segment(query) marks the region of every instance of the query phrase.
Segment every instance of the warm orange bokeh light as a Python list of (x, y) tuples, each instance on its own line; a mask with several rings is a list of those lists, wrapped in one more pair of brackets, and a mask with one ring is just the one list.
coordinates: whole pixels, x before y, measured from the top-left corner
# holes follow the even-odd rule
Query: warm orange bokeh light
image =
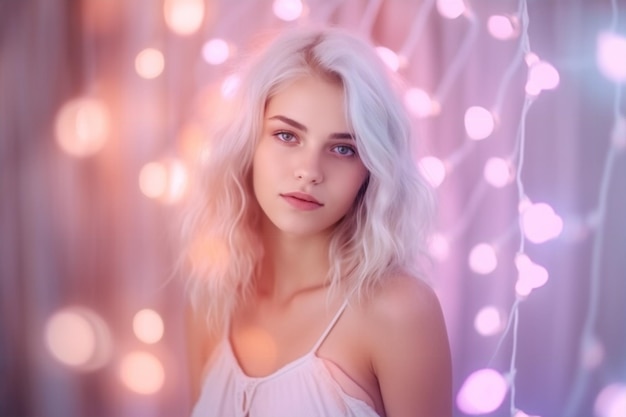
[(165, 21), (168, 27), (175, 33), (182, 35), (189, 35), (195, 33), (200, 27), (204, 19), (205, 11), (204, 0), (165, 0), (163, 8)]
[(136, 393), (147, 395), (158, 392), (163, 386), (165, 379), (165, 372), (162, 363), (153, 355), (149, 353), (140, 351), (128, 353), (123, 359), (120, 366), (120, 377), (125, 386)]
[(108, 361), (111, 351), (111, 341), (110, 334), (106, 325), (102, 319), (92, 311), (85, 308), (74, 307), (61, 310), (51, 316), (46, 324), (45, 335), (46, 345), (53, 357), (63, 364), (83, 370), (92, 370), (100, 367)]
[(162, 52), (154, 48), (146, 48), (138, 54), (135, 60), (135, 68), (138, 75), (146, 79), (153, 79), (159, 76), (163, 72), (165, 64), (165, 60)]
[(69, 101), (62, 106), (56, 117), (55, 131), (57, 142), (63, 151), (73, 156), (80, 157), (84, 157), (92, 155), (98, 152), (104, 145), (109, 136), (110, 126), (109, 114), (105, 105), (99, 100), (91, 98), (78, 98)]
[(144, 343), (152, 344), (157, 342), (162, 339), (164, 332), (164, 324), (162, 318), (156, 311), (149, 309), (143, 309), (136, 313), (133, 319), (133, 330), (136, 337)]
[(186, 166), (179, 160), (174, 158), (159, 162), (151, 162), (145, 165), (141, 170), (139, 176), (139, 187), (143, 194), (150, 198), (157, 199), (166, 204), (172, 204), (181, 200), (187, 190), (188, 182), (188, 175)]
[(139, 186), (143, 194), (150, 198), (157, 198), (165, 194), (167, 187), (167, 175), (168, 177), (167, 169), (162, 162), (150, 162), (141, 169), (139, 177)]

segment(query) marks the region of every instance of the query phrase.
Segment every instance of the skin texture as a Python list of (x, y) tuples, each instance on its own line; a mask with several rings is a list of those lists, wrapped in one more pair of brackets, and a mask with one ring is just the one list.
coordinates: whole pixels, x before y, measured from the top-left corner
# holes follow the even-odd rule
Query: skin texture
[[(297, 80), (271, 99), (267, 105), (262, 135), (253, 160), (253, 183), (255, 195), (264, 213), (274, 227), (284, 233), (295, 236), (311, 236), (321, 233), (325, 233), (348, 212), (367, 175), (367, 171), (356, 154), (356, 145), (344, 116), (343, 92), (340, 85), (328, 83), (316, 78), (307, 77)], [(318, 209), (308, 210), (295, 209), (283, 196), (293, 192), (306, 193), (321, 203)]]
[[(346, 118), (342, 85), (314, 76), (299, 79), (288, 85), (269, 101), (265, 110), (263, 128), (253, 161), (253, 185), (255, 196), (263, 212), (260, 231), (265, 249), (265, 254), (253, 297), (233, 314), (229, 337), (240, 366), (249, 376), (267, 376), (307, 353), (318, 339), (344, 300), (341, 295), (328, 297), (326, 275), (329, 267), (328, 247), (333, 228), (349, 211), (368, 174), (359, 158)], [(399, 274), (389, 278), (362, 302), (350, 304), (318, 351), (318, 356), (333, 363), (369, 395), (378, 414), (389, 417), (444, 417), (452, 415), (450, 351), (443, 317), (438, 300), (431, 288), (416, 278)], [(195, 372), (192, 381), (195, 403), (201, 381), (200, 374), (216, 342), (203, 337), (203, 322), (190, 315), (190, 365)], [(303, 192), (319, 202), (317, 206), (290, 202), (284, 195), (294, 192)]]

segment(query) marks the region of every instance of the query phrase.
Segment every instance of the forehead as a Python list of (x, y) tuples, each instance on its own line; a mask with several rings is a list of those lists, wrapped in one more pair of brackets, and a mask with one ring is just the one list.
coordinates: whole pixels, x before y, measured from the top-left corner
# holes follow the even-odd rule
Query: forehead
[(317, 124), (322, 121), (329, 125), (334, 125), (337, 129), (346, 130), (348, 125), (346, 118), (345, 97), (343, 86), (338, 82), (314, 76), (304, 76), (297, 79), (283, 86), (268, 101), (265, 113), (266, 119), (278, 115), (287, 116), (304, 124), (311, 123)]

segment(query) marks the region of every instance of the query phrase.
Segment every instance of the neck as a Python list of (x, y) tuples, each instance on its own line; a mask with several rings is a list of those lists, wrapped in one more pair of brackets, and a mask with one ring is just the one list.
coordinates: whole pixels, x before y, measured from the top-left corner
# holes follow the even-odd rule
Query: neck
[(322, 288), (328, 284), (327, 275), (330, 263), (328, 255), (330, 236), (326, 234), (304, 237), (285, 234), (272, 227), (265, 227), (263, 231), (263, 241), (265, 252), (258, 284), (259, 295), (277, 301), (288, 301), (298, 294)]

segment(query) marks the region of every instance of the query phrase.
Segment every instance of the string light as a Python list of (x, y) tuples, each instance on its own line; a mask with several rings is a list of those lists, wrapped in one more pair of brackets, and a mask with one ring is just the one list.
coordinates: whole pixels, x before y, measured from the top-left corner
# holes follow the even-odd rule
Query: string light
[(622, 417), (626, 415), (626, 384), (615, 383), (607, 386), (601, 391), (596, 400), (594, 405), (594, 409), (598, 417)]
[(455, 19), (462, 15), (466, 11), (465, 5), (463, 0), (437, 0), (436, 5), (437, 9), (441, 16), (450, 19)]
[(446, 168), (444, 162), (438, 158), (433, 156), (427, 156), (420, 159), (418, 163), (418, 167), (423, 177), (430, 183), (433, 188), (438, 188), (445, 179), (446, 177)]
[(486, 161), (483, 172), (484, 180), (495, 188), (501, 188), (510, 183), (513, 179), (511, 164), (505, 159), (497, 157), (491, 157)]
[(471, 415), (488, 414), (498, 409), (502, 403), (508, 390), (508, 383), (504, 377), (497, 371), (493, 369), (485, 368), (473, 372), (465, 381), (461, 387), (457, 395), (457, 404), (462, 411)]
[(439, 110), (439, 106), (432, 99), (427, 92), (421, 89), (412, 87), (414, 88), (408, 88), (404, 95), (404, 103), (408, 111), (413, 115), (417, 117), (422, 118), (437, 114)]
[(202, 51), (202, 55), (206, 62), (213, 65), (218, 65), (224, 63), (228, 58), (230, 54), (230, 49), (228, 43), (222, 39), (216, 38), (218, 39), (212, 39), (206, 42), (203, 46)]
[(534, 54), (529, 56), (528, 62), (530, 62), (527, 83), (525, 89), (527, 94), (535, 96), (544, 90), (550, 90), (556, 88), (561, 80), (558, 71), (549, 63), (538, 59), (538, 57)]
[(135, 70), (139, 76), (145, 79), (153, 79), (159, 76), (163, 72), (165, 64), (164, 56), (160, 50), (153, 48), (146, 48), (138, 53), (135, 60)]
[(504, 324), (502, 314), (496, 306), (486, 306), (482, 308), (477, 314), (474, 321), (474, 326), (478, 333), (484, 336), (489, 336), (494, 335), (502, 331), (504, 327)]
[(434, 233), (431, 238), (429, 245), (429, 254), (439, 261), (442, 262), (448, 257), (449, 253), (449, 243), (447, 238), (443, 234), (439, 233)]
[(158, 161), (147, 163), (141, 170), (139, 176), (139, 187), (143, 194), (150, 198), (157, 199), (163, 203), (170, 204), (178, 202), (185, 195), (188, 184), (188, 176), (187, 169), (184, 163), (176, 158), (170, 158), (162, 161)]
[(490, 111), (480, 106), (472, 106), (467, 109), (465, 113), (464, 122), (466, 132), (469, 138), (475, 140), (481, 140), (486, 138), (492, 134), (495, 127), (495, 122), (494, 117)]
[(274, 0), (272, 8), (275, 15), (280, 19), (288, 22), (293, 21), (301, 17), (304, 10), (303, 3), (299, 0)]
[(399, 57), (395, 52), (388, 48), (381, 46), (377, 46), (376, 50), (379, 56), (387, 66), (390, 69), (395, 72), (399, 69), (400, 65), (400, 61)]
[(201, 26), (204, 19), (205, 11), (205, 5), (203, 0), (164, 0), (163, 9), (165, 21), (168, 27), (175, 33), (181, 35), (190, 35), (196, 32)]
[(109, 361), (112, 350), (112, 342), (110, 332), (105, 322), (93, 311), (84, 307), (67, 307), (56, 312), (48, 319), (45, 328), (45, 335), (46, 345), (52, 356), (61, 363), (80, 371), (92, 371), (102, 367)]
[(163, 387), (165, 380), (165, 372), (162, 364), (157, 357), (150, 353), (141, 351), (136, 351), (127, 354), (123, 357), (119, 367), (119, 376), (126, 387), (132, 391), (144, 395), (148, 395), (156, 393)]
[(610, 32), (606, 31), (599, 34), (597, 41), (597, 49), (596, 58), (598, 67), (604, 76), (613, 81), (619, 83), (626, 81), (626, 49), (626, 37)]
[(156, 311), (149, 309), (143, 309), (138, 311), (133, 318), (133, 330), (136, 337), (143, 342), (149, 344), (153, 344), (162, 339), (164, 331), (164, 326), (162, 318)]
[(485, 243), (479, 243), (472, 248), (469, 255), (469, 267), (473, 272), (484, 275), (488, 274), (494, 271), (497, 266), (498, 261), (495, 249), (492, 245)]
[(108, 140), (110, 128), (110, 119), (108, 110), (104, 103), (99, 99), (84, 97), (80, 97), (66, 102), (60, 109), (56, 117), (55, 126), (56, 140), (61, 149), (70, 155), (77, 157), (85, 157), (93, 155), (100, 151)]
[(496, 39), (503, 40), (507, 40), (515, 38), (518, 34), (518, 23), (516, 18), (502, 15), (494, 15), (489, 17), (487, 25), (489, 33)]
[(530, 241), (534, 243), (542, 243), (555, 238), (559, 236), (563, 229), (563, 222), (560, 216), (556, 214), (551, 206), (545, 203), (536, 203), (529, 206), (525, 207), (521, 214), (521, 220), (524, 236)]

